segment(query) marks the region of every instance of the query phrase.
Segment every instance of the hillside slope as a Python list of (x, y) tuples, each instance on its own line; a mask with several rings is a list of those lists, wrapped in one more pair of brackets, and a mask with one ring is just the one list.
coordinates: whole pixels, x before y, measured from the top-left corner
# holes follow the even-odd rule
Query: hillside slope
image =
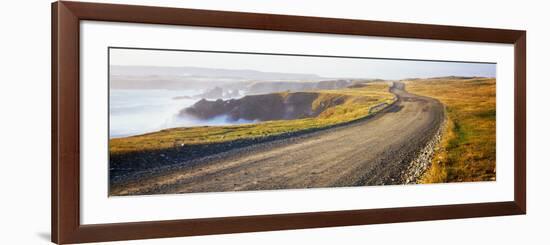
[(441, 146), (435, 156), (431, 167), (423, 178), (423, 182), (428, 183), (479, 181), (496, 180), (496, 78), (466, 77), (445, 77), (441, 78), (418, 80), (407, 82), (408, 90), (412, 93), (436, 98), (444, 104), (447, 118)]

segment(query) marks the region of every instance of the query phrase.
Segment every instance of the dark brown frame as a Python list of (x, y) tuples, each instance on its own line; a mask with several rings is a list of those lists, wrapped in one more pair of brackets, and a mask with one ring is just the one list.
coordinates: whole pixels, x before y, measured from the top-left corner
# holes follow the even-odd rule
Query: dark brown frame
[[(526, 210), (526, 31), (418, 24), (280, 15), (154, 7), (59, 1), (52, 4), (52, 140), (52, 162), (51, 182), (52, 200), (51, 232), (52, 241), (59, 244), (184, 236), (279, 230), (402, 222), (525, 214)], [(79, 129), (80, 121), (79, 74), (79, 24), (81, 20), (124, 22), (265, 30), (408, 38), (499, 43), (514, 44), (515, 56), (515, 112), (514, 201), (486, 203), (358, 210), (215, 218), (89, 225), (80, 225), (79, 187), (80, 181), (80, 142)]]

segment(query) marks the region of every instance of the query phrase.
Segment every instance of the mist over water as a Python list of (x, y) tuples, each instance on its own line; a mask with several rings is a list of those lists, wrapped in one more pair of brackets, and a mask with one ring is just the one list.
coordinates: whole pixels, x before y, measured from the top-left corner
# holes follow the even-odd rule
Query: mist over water
[(221, 116), (208, 120), (200, 120), (190, 117), (186, 117), (178, 116), (179, 111), (192, 105), (201, 99), (189, 98), (184, 98), (174, 99), (174, 97), (191, 96), (201, 94), (204, 90), (179, 90), (157, 89), (110, 89), (109, 111), (110, 115), (109, 126), (109, 138), (117, 138), (147, 133), (175, 127), (207, 126), (249, 123), (254, 122), (245, 120), (233, 121), (229, 120), (227, 116)]

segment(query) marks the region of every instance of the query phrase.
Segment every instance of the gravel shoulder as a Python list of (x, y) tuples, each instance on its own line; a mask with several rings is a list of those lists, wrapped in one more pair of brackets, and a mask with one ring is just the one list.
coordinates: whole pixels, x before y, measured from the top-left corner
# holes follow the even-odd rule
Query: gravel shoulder
[(259, 144), (232, 150), (195, 160), (172, 169), (145, 173), (138, 178), (112, 183), (109, 195), (126, 195), (172, 193), (208, 192), (330, 187), (398, 184), (405, 183), (403, 174), (413, 160), (420, 154), (437, 133), (444, 118), (443, 105), (435, 99), (419, 96), (406, 92), (404, 84), (396, 82), (390, 91), (399, 97), (395, 103), (369, 118), (345, 125), (294, 137)]

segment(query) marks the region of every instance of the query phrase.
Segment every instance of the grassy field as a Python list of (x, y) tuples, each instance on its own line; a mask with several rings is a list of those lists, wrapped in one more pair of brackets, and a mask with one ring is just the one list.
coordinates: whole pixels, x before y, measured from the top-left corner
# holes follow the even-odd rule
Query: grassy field
[[(378, 82), (362, 87), (335, 90), (317, 91), (321, 94), (312, 104), (313, 111), (324, 102), (337, 97), (341, 97), (345, 99), (344, 103), (335, 107), (331, 107), (325, 110), (315, 118), (310, 118), (291, 120), (287, 120), (269, 121), (251, 124), (245, 124), (229, 126), (213, 126), (187, 127), (168, 129), (157, 132), (124, 138), (110, 139), (110, 154), (112, 155), (146, 151), (167, 149), (182, 145), (205, 144), (223, 142), (239, 139), (261, 137), (279, 134), (313, 128), (317, 128), (329, 126), (347, 122), (364, 117), (373, 112), (371, 108), (382, 103), (390, 103), (394, 101), (395, 97), (389, 90), (389, 83)], [(281, 96), (286, 96), (286, 93), (280, 93)]]
[(496, 80), (492, 78), (472, 78), (468, 79), (451, 77), (447, 78), (408, 81), (406, 87), (409, 92), (438, 99), (445, 105), (447, 118), (442, 140), (430, 168), (420, 180), (424, 183), (461, 182), (494, 180), (496, 176), (495, 170), (496, 148)]

